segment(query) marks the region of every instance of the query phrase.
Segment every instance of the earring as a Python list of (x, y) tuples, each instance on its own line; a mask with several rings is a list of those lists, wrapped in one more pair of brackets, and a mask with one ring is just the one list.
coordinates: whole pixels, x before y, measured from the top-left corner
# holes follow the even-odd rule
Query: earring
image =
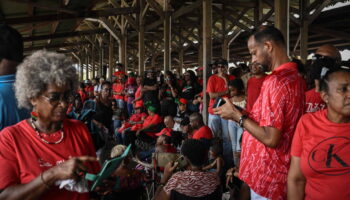
[(31, 113), (31, 119), (34, 121), (36, 121), (39, 115), (37, 112), (33, 111)]

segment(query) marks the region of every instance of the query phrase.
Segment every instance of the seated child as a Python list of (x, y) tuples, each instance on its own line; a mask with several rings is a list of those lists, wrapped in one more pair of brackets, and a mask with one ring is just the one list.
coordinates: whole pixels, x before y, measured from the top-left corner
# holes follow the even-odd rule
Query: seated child
[(210, 158), (209, 162), (211, 163), (202, 169), (205, 170), (215, 171), (221, 179), (223, 176), (223, 171), (224, 161), (222, 157), (223, 151), (223, 149), (222, 142), (215, 140), (213, 144), (210, 148), (209, 152)]

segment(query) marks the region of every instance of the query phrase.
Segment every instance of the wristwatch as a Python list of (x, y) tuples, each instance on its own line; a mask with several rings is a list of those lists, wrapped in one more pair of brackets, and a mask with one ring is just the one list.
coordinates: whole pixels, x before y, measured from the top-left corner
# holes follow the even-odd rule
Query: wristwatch
[(242, 115), (239, 120), (239, 125), (242, 129), (243, 127), (243, 125), (244, 121), (249, 117), (246, 115)]

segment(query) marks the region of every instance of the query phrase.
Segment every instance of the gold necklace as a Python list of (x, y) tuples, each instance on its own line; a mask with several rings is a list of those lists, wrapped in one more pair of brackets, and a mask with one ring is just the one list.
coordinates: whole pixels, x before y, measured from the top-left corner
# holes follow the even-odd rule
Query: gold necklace
[(47, 144), (58, 144), (62, 142), (64, 138), (64, 135), (63, 126), (62, 124), (61, 131), (61, 137), (58, 141), (54, 142), (50, 142), (44, 139), (39, 132), (38, 128), (35, 125), (33, 119), (30, 120), (30, 121), (36, 133), (40, 140)]

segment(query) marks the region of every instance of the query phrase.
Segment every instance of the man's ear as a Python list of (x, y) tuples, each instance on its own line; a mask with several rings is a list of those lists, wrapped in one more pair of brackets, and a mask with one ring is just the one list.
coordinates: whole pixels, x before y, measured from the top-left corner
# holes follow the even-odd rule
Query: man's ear
[(264, 43), (264, 47), (265, 51), (269, 52), (270, 54), (273, 50), (273, 46), (271, 41), (265, 41)]
[(320, 95), (322, 100), (327, 104), (328, 103), (329, 95), (326, 93), (328, 92), (322, 91), (321, 90)]

